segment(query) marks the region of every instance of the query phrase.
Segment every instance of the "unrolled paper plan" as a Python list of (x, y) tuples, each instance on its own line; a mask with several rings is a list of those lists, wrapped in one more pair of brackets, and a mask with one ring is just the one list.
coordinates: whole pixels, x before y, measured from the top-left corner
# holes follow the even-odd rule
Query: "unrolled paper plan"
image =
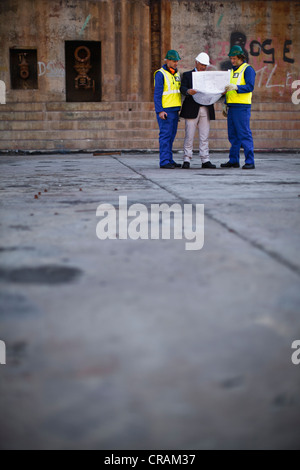
[(194, 72), (192, 73), (193, 85), (193, 89), (197, 91), (197, 92), (193, 97), (196, 102), (203, 105), (210, 105), (218, 101), (221, 97), (225, 90), (225, 86), (230, 83), (230, 70), (226, 71), (212, 71)]

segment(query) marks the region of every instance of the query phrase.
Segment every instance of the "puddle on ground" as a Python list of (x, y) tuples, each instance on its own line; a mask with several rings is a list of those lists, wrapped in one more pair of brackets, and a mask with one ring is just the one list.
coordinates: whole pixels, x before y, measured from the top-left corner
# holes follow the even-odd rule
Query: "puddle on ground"
[(45, 266), (35, 267), (7, 268), (0, 268), (0, 281), (16, 283), (35, 284), (44, 284), (53, 285), (73, 282), (82, 274), (81, 270), (77, 268), (53, 265), (43, 265)]

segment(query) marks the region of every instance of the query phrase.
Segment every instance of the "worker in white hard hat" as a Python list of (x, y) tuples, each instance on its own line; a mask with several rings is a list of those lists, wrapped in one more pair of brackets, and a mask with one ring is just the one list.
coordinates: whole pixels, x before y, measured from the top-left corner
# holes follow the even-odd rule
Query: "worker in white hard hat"
[(185, 97), (180, 114), (185, 120), (185, 133), (184, 146), (183, 169), (189, 169), (191, 160), (193, 155), (193, 143), (196, 129), (198, 126), (199, 132), (199, 153), (202, 163), (202, 168), (213, 169), (217, 167), (210, 162), (209, 151), (209, 142), (210, 120), (215, 120), (215, 113), (213, 105), (206, 106), (198, 104), (193, 98), (193, 96), (197, 91), (192, 88), (192, 73), (206, 71), (207, 66), (210, 65), (210, 60), (208, 54), (202, 51), (195, 59), (195, 69), (183, 73), (180, 91)]

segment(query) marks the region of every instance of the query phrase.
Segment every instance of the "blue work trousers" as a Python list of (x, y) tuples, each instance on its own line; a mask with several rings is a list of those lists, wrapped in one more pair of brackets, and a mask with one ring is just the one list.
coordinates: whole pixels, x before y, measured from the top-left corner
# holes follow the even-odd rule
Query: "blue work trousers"
[(159, 127), (159, 138), (160, 160), (160, 166), (163, 166), (169, 163), (174, 163), (173, 157), (172, 148), (176, 135), (178, 126), (179, 115), (178, 111), (170, 111), (170, 109), (167, 109), (167, 119), (164, 120), (160, 118), (157, 112), (157, 119)]
[(239, 163), (240, 153), (240, 148), (243, 147), (245, 156), (245, 164), (254, 164), (254, 150), (252, 134), (250, 127), (250, 123), (251, 107), (247, 106), (240, 105), (235, 107), (233, 106), (228, 106), (228, 138), (231, 145), (229, 156), (229, 161), (232, 163)]

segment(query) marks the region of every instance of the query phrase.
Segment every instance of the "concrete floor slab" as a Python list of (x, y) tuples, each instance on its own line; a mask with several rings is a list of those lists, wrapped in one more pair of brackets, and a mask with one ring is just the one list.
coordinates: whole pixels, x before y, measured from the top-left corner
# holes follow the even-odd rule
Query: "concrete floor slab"
[[(0, 337), (7, 347), (7, 365), (0, 365), (0, 449), (299, 449), (300, 399), (300, 366), (292, 363), (292, 342), (300, 338), (300, 302), (299, 209), (300, 199), (299, 156), (292, 154), (259, 154), (256, 158), (256, 170), (203, 170), (195, 157), (190, 170), (159, 170), (157, 154), (127, 154), (96, 156), (89, 154), (2, 156), (0, 160), (1, 233), (0, 252)], [(108, 203), (118, 207), (119, 196), (127, 196), (128, 204), (141, 203), (148, 208), (154, 203), (205, 204), (205, 241), (201, 251), (186, 251), (185, 240), (99, 240), (96, 235), (98, 204)], [(211, 160), (218, 165), (228, 159), (225, 154), (211, 154)]]

